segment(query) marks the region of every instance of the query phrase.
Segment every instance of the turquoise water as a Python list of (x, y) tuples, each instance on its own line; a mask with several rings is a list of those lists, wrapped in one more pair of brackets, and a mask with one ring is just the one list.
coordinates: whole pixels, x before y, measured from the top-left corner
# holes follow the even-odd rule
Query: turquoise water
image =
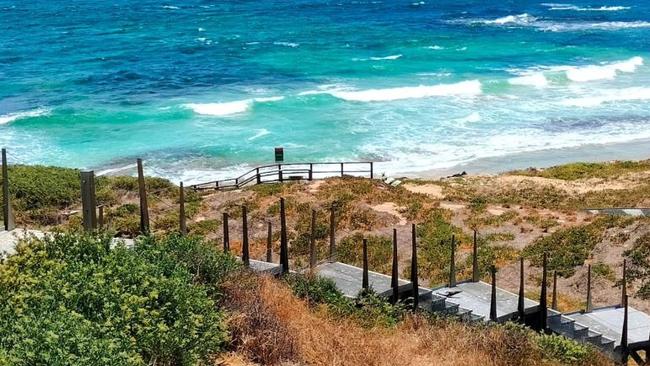
[(296, 0), (292, 1), (122, 0), (59, 0), (37, 1), (0, 0), (0, 145), (9, 147), (13, 161), (102, 169), (127, 166), (137, 157), (145, 158), (150, 173), (193, 182), (234, 175), (254, 165), (272, 162), (274, 146), (284, 146), (287, 161), (375, 160), (386, 174), (411, 173), (452, 167), (485, 158), (508, 157), (518, 153), (599, 144), (623, 143), (650, 137), (650, 2), (625, 0), (579, 1), (552, 4), (541, 1), (482, 1), (478, 0), (412, 1)]

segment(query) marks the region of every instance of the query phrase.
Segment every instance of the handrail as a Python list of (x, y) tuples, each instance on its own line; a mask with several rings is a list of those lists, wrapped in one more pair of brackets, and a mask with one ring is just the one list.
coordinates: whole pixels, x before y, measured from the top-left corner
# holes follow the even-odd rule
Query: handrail
[[(196, 184), (187, 187), (196, 191), (205, 190), (227, 190), (240, 189), (252, 183), (257, 184), (275, 182), (283, 182), (287, 180), (294, 180), (298, 179), (311, 180), (337, 176), (353, 175), (374, 178), (374, 167), (373, 162), (361, 161), (363, 162), (329, 162), (315, 163), (311, 162), (303, 163), (281, 163), (259, 166), (250, 170), (235, 178), (225, 179)], [(324, 167), (319, 169), (319, 166), (331, 166), (336, 165), (338, 169), (332, 170), (324, 170)], [(346, 165), (364, 165), (368, 167), (367, 169), (356, 167), (350, 167), (346, 170)], [(325, 177), (315, 177), (315, 175), (324, 175), (328, 175)]]

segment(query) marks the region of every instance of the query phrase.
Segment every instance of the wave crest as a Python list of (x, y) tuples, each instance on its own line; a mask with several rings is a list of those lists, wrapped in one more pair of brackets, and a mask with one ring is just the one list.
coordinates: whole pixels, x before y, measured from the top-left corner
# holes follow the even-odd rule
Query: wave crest
[(196, 114), (220, 117), (232, 116), (244, 113), (251, 109), (254, 103), (263, 103), (280, 101), (285, 98), (281, 96), (275, 96), (277, 97), (254, 98), (230, 102), (216, 103), (192, 103), (184, 104), (183, 107), (192, 109)]
[(21, 119), (33, 118), (48, 115), (50, 114), (50, 110), (45, 108), (39, 108), (34, 110), (28, 111), (11, 113), (3, 115), (0, 115), (0, 125), (8, 124)]
[(369, 102), (390, 101), (406, 99), (415, 99), (445, 96), (476, 96), (482, 94), (482, 86), (479, 80), (473, 80), (469, 81), (465, 81), (453, 84), (445, 84), (430, 86), (422, 85), (414, 87), (403, 87), (380, 89), (372, 89), (355, 91), (341, 90), (332, 90), (319, 92), (320, 94), (324, 93), (329, 94), (339, 99), (358, 102)]

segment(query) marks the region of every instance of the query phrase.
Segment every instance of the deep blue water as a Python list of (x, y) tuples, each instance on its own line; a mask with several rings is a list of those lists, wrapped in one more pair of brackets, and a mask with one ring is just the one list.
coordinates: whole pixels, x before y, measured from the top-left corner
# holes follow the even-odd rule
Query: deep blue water
[(0, 145), (9, 147), (13, 159), (25, 163), (39, 163), (98, 169), (128, 164), (136, 157), (145, 157), (151, 173), (178, 179), (198, 181), (218, 176), (232, 176), (248, 166), (271, 161), (274, 146), (284, 146), (289, 161), (368, 159), (383, 162), (380, 169), (389, 173), (409, 173), (453, 166), (488, 157), (507, 157), (517, 153), (650, 139), (650, 51), (650, 2), (620, 0), (549, 3), (530, 1), (297, 1), (63, 0), (33, 1), (0, 0)]

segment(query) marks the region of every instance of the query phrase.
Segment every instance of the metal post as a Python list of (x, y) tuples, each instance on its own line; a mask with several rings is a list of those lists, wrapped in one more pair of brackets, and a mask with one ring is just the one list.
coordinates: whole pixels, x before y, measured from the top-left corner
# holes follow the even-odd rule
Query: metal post
[(180, 234), (184, 236), (187, 234), (187, 228), (185, 212), (185, 198), (183, 182), (180, 182), (179, 191), (179, 216)]
[(392, 268), (391, 281), (392, 293), (391, 300), (394, 304), (398, 301), (399, 297), (399, 282), (398, 278), (399, 274), (398, 269), (398, 265), (397, 242), (397, 230), (393, 229), (393, 248)]
[(272, 223), (268, 221), (267, 226), (267, 239), (266, 256), (266, 260), (267, 262), (272, 263), (273, 259), (272, 258)]
[(367, 240), (365, 237), (362, 241), (363, 251), (363, 264), (362, 285), (362, 289), (367, 291), (369, 288), (369, 274), (368, 255)]
[(628, 344), (628, 296), (626, 296), (624, 302), (624, 314), (622, 331), (621, 342), (621, 348), (622, 364), (627, 366), (628, 362), (629, 353)]
[(286, 218), (285, 207), (285, 203), (284, 198), (280, 198), (280, 203), (281, 229), (281, 235), (280, 258), (281, 272), (283, 275), (289, 273), (288, 251), (287, 234)]
[(542, 278), (540, 300), (540, 320), (539, 327), (541, 331), (546, 332), (547, 328), (547, 293), (547, 254), (545, 251), (543, 255), (542, 272)]
[(370, 162), (370, 179), (374, 179), (374, 171), (373, 162)]
[(308, 180), (311, 181), (313, 180), (313, 163), (310, 163), (309, 166)]
[(15, 224), (11, 204), (9, 188), (9, 179), (8, 170), (7, 153), (4, 147), (1, 152), (2, 158), (2, 169), (3, 185), (2, 189), (3, 195), (3, 216), (4, 230), (9, 231), (15, 229)]
[(554, 270), (553, 275), (553, 283), (552, 298), (552, 302), (551, 307), (553, 310), (557, 310), (558, 308), (557, 287), (557, 271)]
[(101, 231), (104, 227), (104, 207), (103, 205), (99, 205), (98, 208), (98, 227)]
[(282, 182), (283, 182), (283, 178), (282, 165), (280, 164), (278, 164), (278, 171), (279, 181)]
[(525, 297), (524, 274), (524, 259), (522, 256), (520, 259), (520, 282), (518, 298), (518, 314), (520, 322), (525, 322), (525, 305), (524, 301)]
[(249, 240), (248, 235), (248, 227), (247, 210), (247, 206), (242, 206), (242, 260), (245, 266), (250, 266)]
[(478, 251), (477, 236), (477, 232), (478, 231), (474, 230), (473, 235), (473, 248), (472, 269), (472, 281), (475, 282), (479, 282), (479, 278), (478, 257)]
[(585, 313), (589, 313), (593, 311), (592, 299), (591, 288), (591, 264), (588, 265), (587, 280), (587, 297)]
[(416, 229), (416, 225), (412, 223), (412, 247), (411, 270), (411, 281), (413, 288), (412, 292), (413, 300), (413, 309), (417, 311), (419, 304), (419, 290), (418, 269), (417, 246)]
[[(623, 262), (622, 283), (622, 292), (621, 305), (623, 305), (627, 296), (627, 272), (626, 259), (624, 259)], [(650, 357), (650, 354), (648, 354), (647, 357)]]
[(82, 204), (83, 224), (85, 231), (92, 231), (97, 228), (96, 208), (94, 171), (81, 172)]
[(256, 180), (257, 184), (260, 184), (261, 182), (261, 178), (259, 168), (256, 168)]
[(229, 217), (228, 213), (224, 212), (223, 215), (223, 224), (222, 222), (223, 228), (223, 249), (225, 253), (229, 252), (230, 248), (229, 235)]
[(452, 235), (451, 244), (450, 268), (449, 277), (449, 287), (455, 287), (456, 285), (456, 278), (455, 257), (455, 235)]
[(329, 260), (332, 262), (336, 261), (335, 260), (336, 248), (335, 233), (336, 229), (335, 214), (335, 206), (336, 205), (332, 204), (330, 212), (330, 239), (329, 256)]
[(316, 249), (315, 245), (316, 239), (316, 210), (312, 208), (311, 215), (311, 222), (310, 243), (309, 247), (310, 255), (310, 269), (314, 269), (316, 265), (317, 258), (316, 257)]
[(145, 184), (145, 180), (143, 170), (143, 166), (142, 159), (137, 158), (137, 164), (138, 182), (139, 188), (140, 210), (140, 232), (145, 235), (149, 233), (150, 229), (149, 213), (148, 208), (147, 196)]
[(341, 177), (345, 176), (344, 175), (344, 163), (340, 163), (340, 169)]
[(490, 312), (489, 316), (490, 320), (496, 322), (497, 320), (497, 313), (496, 290), (496, 268), (493, 264), (490, 269), (492, 282), (491, 285), (491, 293)]

